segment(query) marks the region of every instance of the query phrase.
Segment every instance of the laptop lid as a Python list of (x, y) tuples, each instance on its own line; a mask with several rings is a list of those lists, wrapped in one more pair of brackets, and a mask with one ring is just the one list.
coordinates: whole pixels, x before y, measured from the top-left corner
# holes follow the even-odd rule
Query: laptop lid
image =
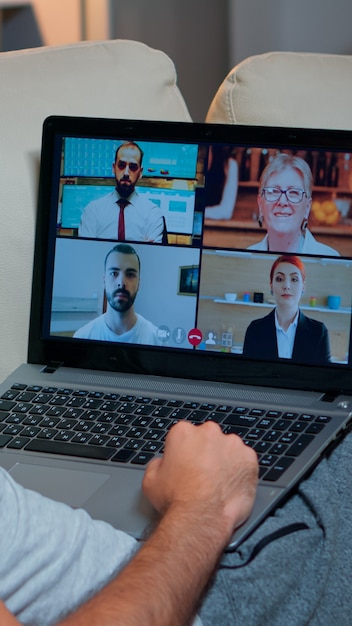
[[(351, 323), (352, 257), (350, 207), (352, 180), (350, 170), (351, 136), (350, 132), (87, 118), (51, 117), (44, 122), (37, 233), (29, 346), (29, 362), (110, 371), (136, 373), (320, 391), (333, 394), (351, 391), (350, 327)], [(162, 215), (166, 240), (147, 239), (142, 228), (128, 241), (139, 258), (140, 269), (134, 309), (153, 329), (152, 334), (133, 337), (116, 328), (109, 334), (83, 335), (88, 325), (99, 316), (105, 318), (109, 309), (105, 283), (106, 259), (117, 243), (117, 233), (80, 235), (80, 226), (89, 207), (91, 218), (108, 199), (116, 214), (118, 196), (113, 165), (119, 145), (135, 142), (143, 153), (143, 169), (133, 193), (158, 216)], [(277, 193), (286, 202), (277, 220), (290, 223), (303, 202), (306, 207), (299, 218), (299, 246), (295, 254), (304, 266), (304, 278), (299, 303), (300, 312), (326, 330), (329, 356), (324, 360), (317, 357), (317, 350), (307, 345), (288, 359), (264, 349), (256, 352), (244, 351), (245, 334), (250, 323), (269, 314), (276, 306), (270, 274), (274, 262), (286, 251), (283, 244), (272, 251), (267, 243), (270, 230), (270, 214), (263, 218), (263, 203), (275, 205)], [(283, 153), (304, 163), (313, 181), (306, 181), (296, 162), (293, 168), (299, 180), (278, 187), (273, 178), (260, 183), (263, 171)], [(224, 217), (220, 203), (227, 192), (228, 214)], [(232, 168), (236, 175), (227, 188)], [(307, 188), (313, 182), (311, 198)]]

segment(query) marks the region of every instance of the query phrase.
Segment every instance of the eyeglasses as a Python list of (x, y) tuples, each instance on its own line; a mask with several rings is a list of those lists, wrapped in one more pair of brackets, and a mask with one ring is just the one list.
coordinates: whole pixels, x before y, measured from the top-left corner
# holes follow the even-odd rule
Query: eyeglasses
[(303, 197), (307, 193), (303, 190), (298, 188), (291, 188), (284, 190), (280, 188), (276, 187), (263, 187), (262, 194), (266, 201), (271, 202), (277, 202), (281, 197), (283, 193), (286, 197), (287, 201), (291, 203), (298, 203), (302, 201)]
[(137, 172), (138, 169), (140, 169), (140, 165), (137, 163), (132, 162), (128, 162), (121, 160), (119, 160), (116, 164), (119, 170), (124, 170), (128, 165), (129, 170), (132, 172)]

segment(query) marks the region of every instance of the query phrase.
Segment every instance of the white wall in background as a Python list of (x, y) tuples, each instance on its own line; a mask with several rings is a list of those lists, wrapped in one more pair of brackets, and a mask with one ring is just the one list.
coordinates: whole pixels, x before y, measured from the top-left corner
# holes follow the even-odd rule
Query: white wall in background
[(352, 54), (352, 5), (351, 0), (229, 0), (229, 38), (230, 64), (234, 65), (249, 56), (275, 50), (284, 51), (319, 52), (342, 54)]

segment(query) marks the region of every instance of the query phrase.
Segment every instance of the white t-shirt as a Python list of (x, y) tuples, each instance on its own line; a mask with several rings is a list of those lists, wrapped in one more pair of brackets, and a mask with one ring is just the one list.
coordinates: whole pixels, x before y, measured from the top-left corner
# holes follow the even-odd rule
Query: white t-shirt
[[(74, 510), (62, 503), (53, 501), (18, 485), (6, 471), (0, 467), (0, 598), (24, 626), (52, 626), (86, 601), (117, 576), (119, 572), (135, 554), (140, 545), (134, 538), (102, 521), (92, 520), (83, 509)], [(197, 616), (192, 626), (202, 626), (201, 620)], [(116, 507), (120, 506), (117, 492), (116, 497)], [(118, 599), (115, 607), (118, 615)]]
[[(92, 520), (85, 511), (72, 509), (64, 504), (53, 501), (18, 485), (4, 469), (0, 468), (0, 597), (23, 624), (45, 626), (54, 624), (85, 601), (115, 577), (136, 551), (139, 545), (135, 539), (103, 522)], [(116, 494), (116, 508), (120, 505)]]
[(98, 340), (102, 341), (117, 342), (152, 345), (160, 345), (161, 341), (159, 340), (156, 326), (137, 313), (137, 322), (130, 330), (120, 335), (113, 332), (107, 325), (105, 321), (105, 313), (88, 323), (74, 333), (74, 338)]

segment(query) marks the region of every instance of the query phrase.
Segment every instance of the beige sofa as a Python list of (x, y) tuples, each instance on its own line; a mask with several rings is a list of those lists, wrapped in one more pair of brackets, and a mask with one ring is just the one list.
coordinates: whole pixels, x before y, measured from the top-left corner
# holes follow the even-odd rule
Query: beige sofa
[(311, 53), (271, 52), (265, 54), (249, 57), (231, 70), (220, 86), (210, 106), (207, 117), (207, 122), (239, 124), (251, 124), (277, 126), (289, 126), (319, 128), (352, 129), (351, 99), (352, 95), (352, 56)]
[(51, 114), (191, 121), (191, 117), (176, 84), (176, 75), (173, 63), (165, 54), (137, 42), (125, 41), (110, 41), (101, 43), (85, 43), (61, 47), (48, 47), (0, 54), (1, 97), (0, 106), (0, 135), (1, 139), (0, 162), (1, 181), (0, 190), (1, 223), (0, 234), (1, 261), (0, 266), (0, 334), (1, 340), (0, 381), (16, 366), (26, 360), (37, 191), (42, 121)]
[[(166, 55), (137, 42), (116, 40), (107, 42), (84, 43), (60, 47), (50, 47), (0, 54), (1, 98), (0, 132), (1, 140), (0, 160), (1, 166), (0, 202), (2, 219), (0, 232), (1, 252), (0, 275), (0, 317), (1, 339), (0, 380), (26, 359), (39, 159), (42, 122), (47, 115), (58, 114), (191, 121), (186, 104), (177, 86), (174, 64)], [(284, 53), (273, 53), (246, 59), (228, 74), (211, 104), (207, 118), (208, 122), (352, 128), (352, 116), (348, 99), (351, 92), (352, 57), (342, 56)]]

